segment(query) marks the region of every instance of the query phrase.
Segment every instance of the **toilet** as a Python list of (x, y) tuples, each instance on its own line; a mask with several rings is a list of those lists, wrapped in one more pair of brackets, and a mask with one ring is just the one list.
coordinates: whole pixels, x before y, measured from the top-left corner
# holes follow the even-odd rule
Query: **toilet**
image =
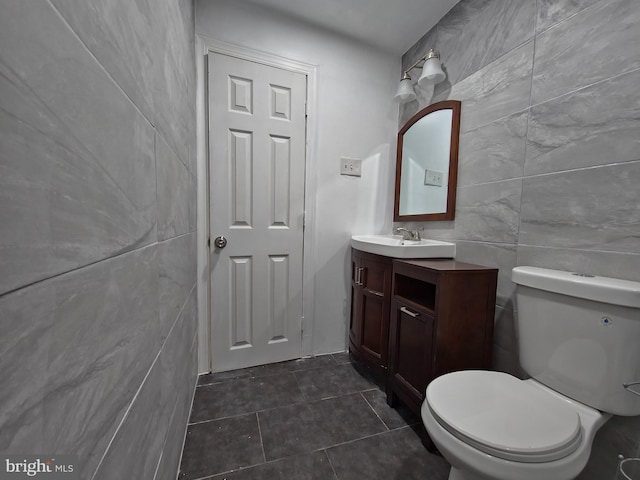
[(512, 279), (516, 286), (516, 309), (520, 364), (530, 378), (523, 380), (502, 372), (472, 370), (454, 372), (438, 377), (428, 385), (421, 411), (422, 419), (429, 435), (443, 456), (451, 465), (449, 480), (573, 480), (587, 464), (596, 431), (613, 415), (633, 416), (640, 415), (640, 382), (640, 282), (635, 282), (525, 266), (513, 268)]

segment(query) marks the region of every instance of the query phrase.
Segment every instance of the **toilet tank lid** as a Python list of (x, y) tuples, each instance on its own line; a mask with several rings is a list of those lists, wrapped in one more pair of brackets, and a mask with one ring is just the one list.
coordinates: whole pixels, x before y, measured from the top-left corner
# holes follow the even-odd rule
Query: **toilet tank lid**
[(640, 308), (640, 282), (598, 276), (594, 276), (543, 268), (527, 266), (519, 266), (512, 269), (512, 281), (516, 284), (604, 303), (636, 308)]

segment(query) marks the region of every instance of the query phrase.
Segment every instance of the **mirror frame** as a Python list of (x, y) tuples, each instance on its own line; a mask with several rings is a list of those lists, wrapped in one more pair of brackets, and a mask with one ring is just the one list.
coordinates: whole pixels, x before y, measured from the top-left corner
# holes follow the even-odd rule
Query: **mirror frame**
[[(398, 134), (397, 144), (396, 175), (394, 209), (394, 222), (411, 221), (433, 221), (454, 220), (456, 199), (460, 124), (461, 102), (457, 100), (445, 100), (430, 105), (424, 108), (411, 117), (400, 130)], [(452, 109), (452, 120), (450, 146), (449, 171), (446, 212), (440, 213), (400, 215), (399, 210), (402, 167), (402, 158), (403, 136), (415, 123), (432, 112)]]

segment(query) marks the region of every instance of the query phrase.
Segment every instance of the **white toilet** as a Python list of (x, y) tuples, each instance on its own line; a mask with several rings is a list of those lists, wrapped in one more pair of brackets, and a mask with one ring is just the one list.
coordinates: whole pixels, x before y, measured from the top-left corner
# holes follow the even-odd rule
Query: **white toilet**
[(586, 465), (595, 433), (613, 415), (640, 416), (640, 283), (601, 277), (593, 277), (534, 267), (515, 267), (511, 278), (517, 285), (516, 302), (520, 363), (531, 378), (524, 381), (508, 374), (489, 371), (460, 371), (438, 377), (429, 384), (421, 410), (422, 419), (431, 438), (447, 461), (452, 465), (448, 480), (573, 480)]

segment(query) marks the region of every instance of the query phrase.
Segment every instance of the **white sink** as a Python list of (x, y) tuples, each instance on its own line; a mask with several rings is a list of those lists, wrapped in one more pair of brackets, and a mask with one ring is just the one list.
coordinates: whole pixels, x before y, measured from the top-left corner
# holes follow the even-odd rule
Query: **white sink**
[(398, 235), (356, 235), (351, 237), (351, 246), (357, 250), (380, 255), (397, 258), (455, 258), (456, 245), (452, 243), (426, 239), (422, 239), (417, 241), (403, 240), (402, 236)]

